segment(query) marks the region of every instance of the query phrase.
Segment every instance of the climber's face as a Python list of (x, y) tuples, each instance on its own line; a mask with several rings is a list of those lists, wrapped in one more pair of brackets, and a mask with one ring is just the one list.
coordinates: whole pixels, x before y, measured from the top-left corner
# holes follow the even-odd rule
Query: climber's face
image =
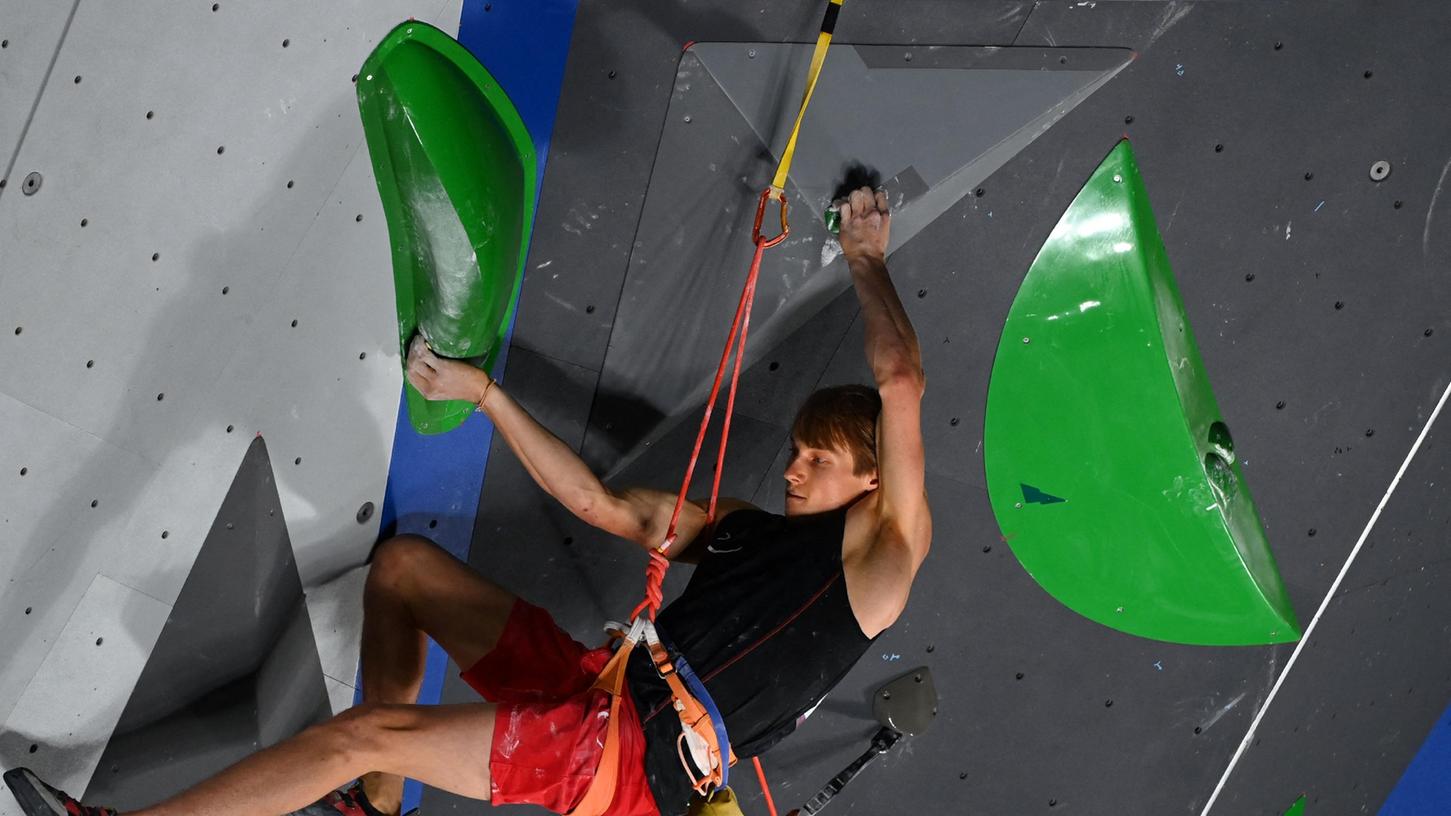
[(789, 459), (784, 474), (786, 485), (785, 515), (790, 516), (813, 514), (839, 509), (877, 488), (879, 484), (877, 472), (872, 470), (860, 475), (854, 474), (855, 464), (850, 452), (833, 448), (816, 448), (804, 445), (799, 439), (793, 438)]

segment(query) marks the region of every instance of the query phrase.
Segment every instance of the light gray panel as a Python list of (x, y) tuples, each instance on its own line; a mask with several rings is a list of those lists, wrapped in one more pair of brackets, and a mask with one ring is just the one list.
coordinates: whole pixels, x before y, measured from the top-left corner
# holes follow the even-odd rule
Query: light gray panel
[(7, 718), (89, 588), (97, 571), (114, 563), (116, 554), (106, 548), (84, 546), (85, 542), (124, 540), (129, 523), (128, 512), (130, 485), (150, 478), (155, 468), (145, 459), (66, 424), (34, 408), (0, 394), (0, 458), (5, 465), (0, 485), (0, 606), (13, 614), (0, 629), (0, 717)]
[[(0, 432), (7, 477), (0, 512), (16, 524), (0, 537), (0, 582), (0, 605), (19, 616), (1, 631), (0, 680), (0, 712), (64, 754), (59, 781), (82, 790), (140, 668), (117, 651), (94, 701), (63, 700), (28, 689), (70, 689), (69, 680), (94, 654), (61, 629), (77, 619), (84, 592), (109, 582), (164, 608), (176, 598), (236, 467), (255, 435), (264, 433), (288, 469), (278, 489), (293, 521), (302, 569), (318, 580), (359, 563), (377, 530), (354, 519), (363, 501), (381, 504), (402, 376), (396, 347), (387, 237), (353, 99), (352, 73), (383, 33), (411, 15), (456, 31), (458, 0), (335, 6), (258, 3), (80, 3), (15, 165), (46, 176), (40, 193), (27, 197), (9, 183), (0, 200), (0, 375), (9, 419)], [(161, 628), (125, 607), (128, 642), (143, 659)], [(8, 92), (16, 15), (0, 15), (2, 90)], [(0, 124), (28, 116), (29, 105), (0, 109)]]
[[(121, 714), (128, 694), (168, 616), (171, 607), (100, 574), (93, 574), (68, 620), (50, 642), (50, 648), (0, 730), (0, 753), (9, 768), (19, 764), (14, 758), (24, 757), (23, 763), (51, 783), (69, 791), (83, 790), (95, 769), (104, 744)], [(21, 816), (12, 797), (0, 797), (0, 815)]]
[[(68, 23), (79, 1), (38, 3), (25, 0), (4, 0), (0, 5), (0, 178), (5, 180), (0, 196), (4, 196), (10, 186), (9, 174), (12, 170), (12, 163), (35, 104), (42, 92), (55, 55), (61, 46)], [(17, 196), (24, 179), (23, 175), (15, 181)]]
[[(10, 393), (79, 427), (122, 439), (134, 450), (161, 449), (245, 336), (250, 319), (267, 302), (293, 254), (362, 142), (348, 68), (397, 17), (380, 9), (324, 44), (329, 12), (299, 17), (291, 7), (225, 3), (216, 13), (203, 3), (168, 12), (161, 4), (127, 6), (128, 24), (119, 24), (110, 3), (82, 3), (57, 61), (56, 76), (84, 81), (53, 82), (38, 108), (15, 172), (41, 171), (46, 180), (39, 194), (0, 196), (0, 313), (6, 326), (26, 328), (0, 366)], [(165, 48), (156, 48), (156, 19), (168, 19)], [(266, 70), (237, 70), (253, 63)], [(145, 365), (164, 358), (165, 368)]]

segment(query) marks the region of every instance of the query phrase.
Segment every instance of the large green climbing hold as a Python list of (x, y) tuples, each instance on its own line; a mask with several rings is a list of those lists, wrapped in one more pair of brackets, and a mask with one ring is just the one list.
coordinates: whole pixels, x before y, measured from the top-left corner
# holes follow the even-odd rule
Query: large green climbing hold
[(1125, 632), (1153, 639), (1196, 645), (1264, 644), (1297, 641), (1301, 633), (1198, 352), (1130, 146), (1124, 139), (1111, 151), (1063, 215), (1028, 271), (1010, 311), (994, 363), (987, 405), (984, 449), (989, 496), (1002, 533), (1026, 571), (1053, 597), (1085, 617)]
[(1284, 816), (1303, 816), (1306, 809), (1306, 795), (1301, 795), (1291, 807), (1285, 812)]
[[(418, 330), (437, 354), (491, 369), (515, 310), (536, 202), (536, 155), (528, 130), (504, 90), (467, 50), (441, 30), (412, 20), (393, 28), (364, 62), (357, 79), (358, 105), (391, 240), (401, 363), (406, 366), (407, 344)], [(428, 401), (404, 378), (411, 423), (420, 434), (439, 434), (459, 426), (474, 409), (470, 401)]]

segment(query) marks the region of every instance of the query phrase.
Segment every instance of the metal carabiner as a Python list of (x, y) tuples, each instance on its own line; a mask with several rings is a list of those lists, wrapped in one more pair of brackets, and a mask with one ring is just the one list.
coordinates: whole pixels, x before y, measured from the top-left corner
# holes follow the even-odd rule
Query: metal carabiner
[[(787, 220), (787, 204), (784, 191), (769, 186), (761, 193), (753, 228), (753, 242), (763, 248), (770, 248), (779, 244), (788, 236), (790, 231)], [(779, 235), (768, 240), (762, 237), (761, 230), (768, 202), (774, 198), (779, 202), (781, 231)]]

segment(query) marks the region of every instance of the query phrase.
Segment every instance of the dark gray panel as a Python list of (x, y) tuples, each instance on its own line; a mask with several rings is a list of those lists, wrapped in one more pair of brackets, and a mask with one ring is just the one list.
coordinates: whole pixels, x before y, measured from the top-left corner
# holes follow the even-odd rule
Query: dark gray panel
[[(489, 464), (480, 501), (469, 565), (511, 591), (554, 612), (561, 626), (586, 643), (600, 639), (601, 626), (607, 618), (623, 616), (638, 600), (645, 559), (636, 546), (583, 524), (533, 480), (500, 434), (493, 435)], [(597, 378), (595, 372), (515, 348), (510, 355), (506, 384), (509, 394), (567, 445), (577, 450)]]
[[(836, 47), (829, 52), (801, 130), (789, 182), (818, 211), (830, 201), (846, 165), (866, 160), (888, 178), (911, 170), (926, 182), (920, 195), (891, 199), (895, 211), (890, 252), (910, 241), (919, 231), (1119, 71), (1133, 56), (1128, 50), (1075, 49), (1070, 52), (1039, 48), (855, 46)], [(809, 45), (702, 43), (692, 49), (774, 157), (779, 157), (788, 142), (814, 50)]]
[(101, 759), (85, 796), (127, 810), (150, 806), (203, 780), (259, 749), (277, 743), (309, 725), (330, 718), (331, 710), (306, 607), (265, 444), (260, 435), (251, 445)]
[(1451, 592), (1451, 477), (1451, 459), (1444, 442), (1451, 437), (1444, 415), (1415, 458), (1257, 731), (1255, 739), (1229, 779), (1214, 811), (1229, 813), (1272, 813), (1290, 790), (1307, 792), (1312, 812), (1342, 813), (1373, 812), (1382, 804), (1451, 697)]
[[(701, 5), (662, 4), (645, 0), (585, 1), (578, 10), (514, 336), (515, 344), (590, 368), (600, 369), (624, 278), (681, 54), (688, 42), (810, 42), (818, 29), (822, 9), (814, 4), (768, 4), (748, 9), (729, 4)], [(856, 0), (843, 14), (836, 30), (840, 42), (885, 42), (913, 40), (920, 44), (1008, 44), (1019, 30), (1034, 3), (1024, 0), (979, 3), (966, 15), (955, 0), (903, 4), (892, 0)]]
[[(709, 392), (712, 370), (696, 363), (718, 358), (754, 252), (749, 229), (757, 198), (790, 134), (794, 109), (783, 101), (800, 98), (811, 53), (809, 46), (708, 43), (694, 46), (682, 59), (603, 369), (602, 392), (591, 425), (640, 442), (655, 439)], [(908, 58), (895, 46), (856, 46), (833, 49), (803, 128), (789, 188), (794, 228), (791, 238), (765, 255), (752, 312), (748, 364), (851, 285), (819, 218), (848, 163), (864, 157), (897, 183), (899, 195), (920, 189), (917, 196), (896, 202), (891, 249), (908, 244), (914, 235), (1115, 74), (1128, 61), (1125, 52), (1078, 49), (1070, 56), (1036, 48), (1020, 55), (1001, 49), (927, 48), (909, 71), (868, 66)], [(585, 448), (588, 461), (616, 471), (639, 453), (589, 436)], [(766, 234), (778, 232), (772, 206)], [(903, 130), (915, 134), (912, 142), (900, 139)], [(615, 405), (616, 394), (631, 404)]]
[[(640, 453), (638, 445), (668, 431), (707, 397), (754, 252), (749, 230), (759, 191), (767, 184), (775, 163), (692, 52), (684, 57), (670, 116), (680, 121), (667, 126), (639, 234), (618, 309), (585, 448), (587, 461), (616, 473)], [(792, 236), (764, 258), (748, 340), (747, 364), (835, 297), (846, 284), (845, 267), (822, 251), (827, 234), (813, 204), (791, 193), (790, 205), (798, 214)]]
[[(929, 478), (935, 533), (932, 551), (920, 572), (905, 617), (879, 640), (805, 726), (763, 758), (779, 805), (797, 806), (863, 750), (876, 727), (868, 700), (874, 689), (914, 665), (930, 665), (937, 681), (941, 713), (929, 731), (901, 745), (887, 761), (847, 789), (837, 807), (863, 813), (899, 813), (914, 807), (918, 812), (1011, 814), (1047, 812), (1050, 797), (1073, 812), (1153, 813), (1174, 794), (1162, 780), (1181, 777), (1197, 763), (1202, 744), (1221, 731), (1232, 731), (1239, 713), (1267, 690), (1274, 677), (1258, 670), (1259, 650), (1228, 650), (1208, 661), (1200, 650), (1131, 638), (1084, 620), (1041, 592), (1001, 542), (983, 489), (935, 475)], [(1130, 769), (1124, 755), (1094, 745), (1136, 745)], [(1214, 714), (1243, 693), (1240, 704), (1219, 718)], [(764, 812), (764, 803), (750, 801), (746, 813)], [(754, 785), (744, 783), (741, 792), (754, 796)], [(1129, 803), (1110, 809), (1104, 802)]]
[[(819, 387), (827, 365), (844, 345), (847, 334), (860, 309), (858, 297), (853, 289), (848, 288), (775, 346), (760, 353), (757, 362), (742, 373), (736, 407), (736, 412), (788, 429), (803, 400)], [(860, 357), (861, 346), (855, 348)]]
[[(923, 412), (937, 538), (906, 615), (802, 730), (765, 758), (780, 803), (793, 807), (861, 750), (872, 730), (866, 692), (913, 664), (932, 664), (944, 704), (938, 723), (846, 791), (834, 808), (863, 813), (1199, 813), (1291, 648), (1195, 649), (1134, 639), (1085, 622), (1041, 592), (1002, 545), (980, 486), (982, 409), (998, 334), (1016, 289), (1047, 235), (1091, 171), (1126, 130), (1134, 147), (1200, 349), (1301, 621), (1307, 623), (1451, 376), (1451, 236), (1444, 196), (1451, 62), (1445, 9), (1409, 1), (1375, 5), (1233, 4), (1037, 3), (1019, 44), (1137, 48), (1140, 58), (939, 218), (892, 258), (892, 274), (922, 341), (928, 387)], [(1285, 692), (1267, 725), (1279, 750), (1245, 759), (1254, 768), (1214, 813), (1282, 812), (1300, 789), (1325, 791), (1321, 809), (1378, 803), (1371, 789), (1398, 775), (1451, 691), (1422, 638), (1444, 637), (1444, 517), (1424, 513), (1447, 505), (1442, 474), (1403, 483), (1413, 510), (1389, 510), (1331, 615), (1345, 614), (1344, 632), (1328, 617), (1295, 671), (1326, 686)], [(623, 201), (600, 224), (625, 209), (637, 214), (651, 176), (638, 151), (654, 154), (684, 41), (736, 41), (806, 40), (820, 9), (777, 4), (756, 8), (585, 3), (580, 13), (534, 252), (572, 251), (575, 270), (545, 284), (531, 262), (520, 341), (597, 370), (611, 326), (591, 324), (569, 306), (620, 293), (635, 228), (616, 220), (577, 235), (558, 226), (579, 202)], [(535, 489), (506, 453), (491, 466), (484, 504), (498, 503), (497, 548), (483, 534), (477, 548), (582, 632), (633, 603), (640, 591), (639, 554), (617, 541), (567, 563), (549, 548), (571, 520), (513, 508)], [(801, 344), (761, 345), (759, 362), (744, 374), (742, 414), (782, 429), (805, 386), (867, 379), (860, 324), (846, 328), (852, 302), (843, 293), (827, 326), (802, 327)], [(1028, 5), (852, 1), (837, 32), (845, 42), (980, 44), (1012, 43)], [(784, 453), (779, 444), (754, 476), (761, 504), (777, 493)], [(647, 386), (708, 372), (716, 359), (706, 354), (686, 371), (654, 370)], [(1412, 692), (1382, 683), (1377, 671), (1425, 676)], [(1393, 162), (1393, 174), (1378, 185), (1366, 173), (1378, 158)], [(583, 423), (592, 396), (560, 393)], [(1311, 660), (1328, 648), (1342, 657), (1333, 667)], [(677, 480), (684, 458), (653, 475)], [(749, 173), (757, 158), (748, 154), (732, 172)], [(1424, 693), (1424, 713), (1400, 704)], [(762, 379), (788, 370), (799, 382)], [(1295, 742), (1310, 727), (1321, 743)], [(725, 322), (700, 322), (724, 338)], [(1371, 713), (1390, 709), (1382, 731)]]

